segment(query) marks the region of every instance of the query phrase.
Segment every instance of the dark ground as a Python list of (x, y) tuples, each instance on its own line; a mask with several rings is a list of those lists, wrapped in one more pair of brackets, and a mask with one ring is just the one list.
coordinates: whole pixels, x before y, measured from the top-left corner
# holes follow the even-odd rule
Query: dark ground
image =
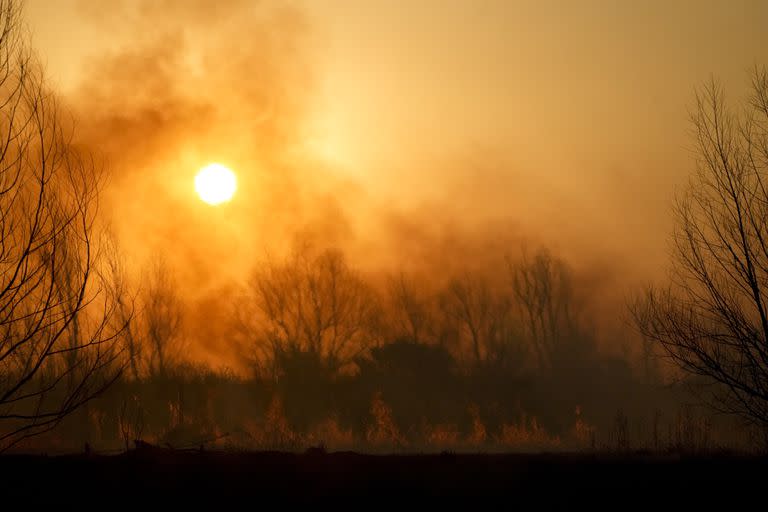
[(269, 502), (287, 505), (298, 503), (360, 509), (385, 504), (406, 506), (422, 500), (433, 504), (443, 499), (452, 504), (483, 504), (485, 508), (515, 509), (520, 503), (533, 501), (541, 508), (581, 509), (586, 508), (668, 508), (673, 504), (682, 504), (687, 511), (693, 504), (703, 504), (707, 510), (722, 502), (727, 510), (740, 510), (756, 498), (755, 510), (765, 510), (768, 493), (768, 457), (592, 454), (363, 455), (351, 453), (318, 453), (296, 454), (273, 452), (251, 453), (177, 452), (162, 450), (144, 450), (116, 456), (60, 456), (54, 457), (10, 455), (0, 457), (0, 489), (6, 504), (9, 497), (19, 498), (25, 505), (38, 502), (70, 503), (85, 508), (122, 508), (130, 502), (153, 510), (156, 498), (177, 504), (185, 503), (222, 505), (236, 503), (254, 510)]

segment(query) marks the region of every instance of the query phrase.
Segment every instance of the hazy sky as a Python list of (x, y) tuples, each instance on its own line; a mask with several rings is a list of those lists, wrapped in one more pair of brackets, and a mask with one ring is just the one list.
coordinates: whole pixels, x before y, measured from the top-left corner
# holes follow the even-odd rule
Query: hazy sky
[[(188, 0), (29, 0), (27, 12), (35, 43), (57, 88), (78, 118), (79, 138), (113, 163), (112, 205), (125, 245), (169, 252), (186, 262), (200, 282), (218, 272), (240, 274), (258, 250), (287, 243), (288, 233), (305, 229), (336, 243), (354, 241), (352, 252), (361, 261), (395, 262), (433, 255), (468, 239), (498, 243), (522, 237), (546, 244), (575, 262), (646, 278), (657, 274), (666, 260), (670, 199), (693, 165), (687, 111), (693, 102), (693, 89), (713, 75), (721, 80), (733, 101), (747, 95), (750, 67), (768, 64), (768, 1), (596, 1), (320, 0), (308, 1)], [(197, 201), (191, 180), (199, 167), (212, 160), (223, 160), (237, 171), (242, 185), (232, 205), (217, 211)]]

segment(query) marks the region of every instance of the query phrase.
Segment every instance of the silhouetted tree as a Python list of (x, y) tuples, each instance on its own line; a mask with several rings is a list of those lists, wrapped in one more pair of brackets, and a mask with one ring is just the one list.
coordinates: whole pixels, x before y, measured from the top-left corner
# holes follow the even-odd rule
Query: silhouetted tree
[(531, 260), (524, 255), (520, 262), (508, 261), (512, 285), (517, 304), (521, 312), (521, 324), (535, 351), (540, 369), (551, 367), (557, 350), (565, 343), (572, 340), (574, 333), (572, 313), (572, 298), (570, 277), (563, 262), (555, 258), (547, 250), (543, 249), (537, 252)]
[(141, 347), (135, 323), (136, 301), (136, 293), (131, 291), (125, 264), (115, 236), (108, 236), (104, 244), (107, 249), (106, 268), (106, 281), (111, 288), (110, 292), (115, 300), (114, 322), (123, 327), (123, 336), (127, 352), (128, 366), (132, 378), (136, 379), (140, 378), (141, 360)]
[(721, 87), (712, 80), (696, 97), (696, 111), (691, 115), (696, 138), (697, 169), (685, 194), (677, 202), (674, 210), (676, 226), (673, 236), (672, 285), (663, 289), (652, 288), (633, 306), (633, 315), (642, 333), (657, 343), (680, 368), (712, 385), (707, 387), (709, 403), (720, 410), (737, 414), (768, 431), (768, 193), (768, 78), (764, 69), (753, 74), (753, 96), (741, 115), (732, 114), (725, 105)]
[(177, 363), (182, 348), (180, 342), (183, 313), (183, 305), (178, 293), (174, 278), (165, 261), (160, 257), (153, 261), (142, 296), (142, 303), (141, 320), (143, 329), (144, 343), (142, 350), (149, 376), (166, 376), (169, 364)]
[(503, 365), (511, 363), (510, 358), (522, 358), (521, 341), (519, 334), (519, 321), (513, 316), (512, 299), (501, 287), (492, 287), (489, 281), (481, 276), (466, 272), (460, 276), (454, 278), (449, 282), (440, 299), (441, 308), (449, 322), (455, 322), (459, 328), (459, 338), (467, 344), (475, 365), (492, 361), (496, 364)]
[(117, 340), (123, 328), (113, 322), (115, 286), (107, 286), (102, 266), (104, 254), (96, 218), (103, 174), (88, 155), (76, 150), (71, 143), (71, 133), (64, 124), (54, 97), (46, 90), (40, 67), (27, 48), (19, 26), (19, 5), (16, 1), (0, 0), (0, 451), (27, 437), (50, 430), (66, 416), (91, 399), (117, 378), (123, 368)]
[(273, 364), (284, 351), (315, 353), (326, 368), (336, 371), (349, 363), (373, 343), (378, 304), (375, 293), (348, 265), (340, 252), (329, 250), (316, 254), (307, 249), (295, 252), (282, 263), (268, 262), (256, 270), (249, 283), (247, 299), (241, 312), (242, 322), (253, 342), (261, 360)]
[(391, 318), (392, 339), (400, 339), (405, 338), (417, 343), (430, 341), (435, 337), (434, 312), (432, 306), (432, 298), (428, 294), (424, 286), (420, 287), (414, 279), (402, 272), (389, 278), (387, 288)]

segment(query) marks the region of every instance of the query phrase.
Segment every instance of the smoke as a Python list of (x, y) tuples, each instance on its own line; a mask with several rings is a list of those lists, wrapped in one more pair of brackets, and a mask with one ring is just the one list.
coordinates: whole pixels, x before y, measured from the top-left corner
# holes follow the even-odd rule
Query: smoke
[[(168, 253), (187, 274), (182, 281), (205, 283), (228, 271), (239, 273), (237, 260), (247, 256), (286, 229), (296, 229), (306, 215), (308, 196), (323, 193), (311, 183), (323, 181), (322, 172), (301, 152), (302, 123), (312, 85), (312, 76), (304, 52), (308, 30), (301, 14), (288, 8), (239, 1), (211, 2), (124, 2), (120, 4), (85, 3), (84, 12), (96, 23), (119, 32), (121, 27), (130, 27), (131, 35), (122, 47), (91, 59), (75, 92), (68, 97), (78, 120), (79, 141), (107, 159), (113, 176), (107, 195), (116, 230), (140, 259), (157, 252)], [(235, 168), (240, 184), (236, 200), (225, 208), (213, 209), (199, 202), (191, 184), (197, 169), (214, 160)], [(314, 171), (299, 173), (300, 168)]]
[[(615, 317), (625, 288), (615, 286), (620, 278), (629, 283), (629, 269), (600, 237), (583, 238), (584, 226), (562, 224), (569, 214), (551, 212), (574, 205), (562, 189), (527, 177), (510, 156), (483, 148), (469, 155), (456, 155), (448, 148), (443, 162), (414, 160), (414, 172), (429, 179), (429, 192), (414, 198), (405, 181), (402, 190), (374, 191), (371, 181), (355, 181), (317, 153), (310, 142), (310, 125), (318, 87), (317, 54), (324, 46), (307, 15), (287, 2), (181, 0), (104, 2), (80, 1), (80, 15), (114, 35), (114, 44), (89, 59), (76, 87), (65, 98), (78, 122), (77, 142), (104, 158), (112, 171), (104, 207), (140, 283), (142, 267), (160, 254), (173, 268), (183, 296), (187, 297), (187, 325), (201, 357), (236, 364), (227, 358), (229, 303), (255, 264), (266, 254), (282, 254), (298, 242), (342, 248), (354, 266), (368, 273), (406, 270), (440, 281), (462, 270), (503, 268), (504, 256), (519, 254), (521, 247), (548, 246), (572, 264), (581, 280), (579, 284), (594, 295), (606, 315)], [(197, 169), (211, 162), (222, 162), (236, 171), (239, 180), (236, 198), (224, 207), (212, 208), (198, 200), (191, 185)], [(592, 217), (576, 216), (570, 220), (585, 223)]]

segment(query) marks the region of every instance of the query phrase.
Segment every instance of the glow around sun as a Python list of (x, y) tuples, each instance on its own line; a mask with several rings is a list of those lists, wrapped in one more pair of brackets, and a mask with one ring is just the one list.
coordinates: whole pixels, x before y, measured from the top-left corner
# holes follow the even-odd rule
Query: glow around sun
[(211, 163), (200, 170), (197, 174), (194, 181), (195, 189), (201, 200), (211, 205), (217, 205), (229, 201), (233, 196), (237, 187), (237, 180), (233, 171), (224, 165), (217, 163)]

